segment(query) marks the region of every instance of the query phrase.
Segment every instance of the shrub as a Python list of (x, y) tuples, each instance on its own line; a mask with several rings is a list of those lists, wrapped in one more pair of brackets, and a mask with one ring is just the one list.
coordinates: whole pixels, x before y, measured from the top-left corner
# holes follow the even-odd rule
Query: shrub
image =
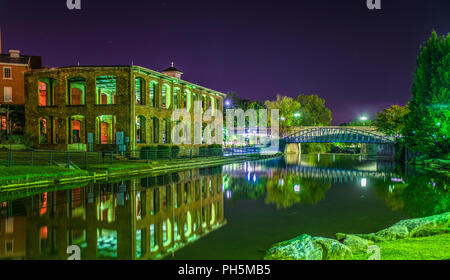
[(180, 151), (180, 147), (178, 146), (172, 146), (171, 149), (172, 154), (172, 158), (176, 158), (179, 155)]
[(143, 159), (156, 159), (157, 153), (157, 147), (153, 146), (145, 146), (141, 148), (140, 153), (140, 158)]
[(170, 158), (170, 146), (166, 145), (158, 145), (157, 148), (157, 154), (158, 158), (166, 158), (166, 159)]

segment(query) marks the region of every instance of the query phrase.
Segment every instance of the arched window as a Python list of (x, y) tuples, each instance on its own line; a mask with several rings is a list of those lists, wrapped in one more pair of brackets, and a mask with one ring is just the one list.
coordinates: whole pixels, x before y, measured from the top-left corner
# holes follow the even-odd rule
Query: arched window
[(156, 97), (158, 92), (157, 89), (157, 83), (153, 81), (151, 81), (149, 85), (149, 94), (150, 106), (155, 107), (156, 107)]
[(39, 118), (39, 144), (57, 144), (59, 135), (58, 132), (58, 119), (55, 117), (43, 117)]
[(39, 80), (39, 106), (52, 106), (56, 105), (54, 93), (54, 90), (55, 80), (50, 78), (49, 79), (45, 79)]
[(169, 119), (164, 119), (164, 125), (162, 133), (162, 142), (163, 144), (167, 144), (171, 143), (171, 120)]
[(68, 123), (69, 131), (69, 143), (72, 144), (85, 143), (85, 117), (80, 115), (76, 115), (69, 118), (69, 125)]
[(153, 143), (159, 143), (159, 119), (155, 117), (152, 117), (152, 124), (153, 134), (152, 132)]
[(206, 99), (206, 95), (202, 95), (201, 99), (202, 105), (202, 110), (206, 110), (206, 104), (207, 106)]
[(116, 77), (114, 76), (101, 76), (97, 78), (96, 79), (96, 104), (105, 105), (117, 104), (116, 103)]
[(67, 104), (70, 105), (85, 105), (86, 82), (87, 81), (83, 78), (79, 77), (75, 77), (68, 80), (68, 100)]
[(116, 117), (113, 115), (101, 115), (96, 118), (96, 127), (97, 143), (102, 144), (113, 144), (114, 142), (115, 129)]
[(173, 104), (173, 108), (174, 110), (178, 108), (179, 108), (179, 103), (180, 93), (180, 89), (178, 88), (174, 88), (174, 93)]
[(188, 90), (184, 90), (183, 100), (184, 106), (182, 106), (188, 110), (186, 111), (190, 111), (191, 104), (190, 95), (190, 91)]
[(49, 144), (50, 142), (50, 137), (51, 131), (49, 118), (45, 117), (41, 117), (39, 120), (39, 144)]
[(135, 81), (135, 101), (137, 105), (143, 105), (144, 103), (144, 99), (143, 101), (144, 95), (144, 86), (145, 82), (144, 79), (140, 78), (136, 78)]
[(170, 108), (170, 86), (169, 86), (165, 84), (162, 87), (162, 108), (166, 109)]
[(144, 116), (140, 115), (136, 117), (136, 143), (146, 143), (146, 120)]

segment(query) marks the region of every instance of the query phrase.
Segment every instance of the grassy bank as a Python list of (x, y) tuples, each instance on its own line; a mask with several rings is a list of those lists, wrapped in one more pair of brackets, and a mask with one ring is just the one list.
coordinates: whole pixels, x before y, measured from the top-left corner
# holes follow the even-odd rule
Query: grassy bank
[(22, 166), (0, 167), (0, 190), (5, 190), (23, 188), (29, 187), (33, 185), (48, 185), (73, 183), (77, 181), (102, 180), (124, 176), (132, 176), (145, 174), (149, 176), (155, 176), (164, 173), (174, 172), (194, 168), (198, 168), (255, 160), (280, 156), (280, 154), (275, 155), (254, 155), (225, 157), (221, 156), (188, 160), (180, 159), (173, 160), (145, 161), (118, 161), (112, 164), (106, 164), (90, 165), (88, 170), (68, 169), (63, 167), (47, 166)]
[(62, 167), (52, 166), (12, 166), (10, 167), (0, 167), (0, 190), (2, 185), (25, 183), (40, 181), (53, 180), (73, 177), (84, 176), (89, 175), (89, 172), (84, 170), (70, 169)]
[[(450, 259), (450, 251), (448, 247), (450, 243), (450, 234), (440, 234), (431, 236), (411, 238), (375, 243), (380, 249), (381, 260), (446, 260)], [(367, 260), (368, 258), (367, 251), (362, 250), (353, 253), (351, 260)]]

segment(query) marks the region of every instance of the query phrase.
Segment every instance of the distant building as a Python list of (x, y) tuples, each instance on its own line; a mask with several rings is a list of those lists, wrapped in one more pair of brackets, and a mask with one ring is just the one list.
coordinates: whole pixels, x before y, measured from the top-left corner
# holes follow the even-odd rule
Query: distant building
[(23, 107), (25, 103), (24, 84), (24, 73), (29, 70), (41, 68), (42, 61), (40, 56), (36, 56), (22, 55), (19, 50), (9, 50), (9, 53), (1, 53), (1, 33), (0, 36), (0, 116), (1, 130), (0, 132), (2, 135), (9, 134), (16, 129), (21, 129), (19, 122), (15, 122), (9, 117), (16, 111), (23, 115)]
[[(193, 118), (193, 102), (201, 100), (204, 111), (210, 108), (223, 110), (224, 93), (213, 90), (181, 80), (182, 72), (176, 68), (172, 66), (161, 73), (139, 66), (78, 66), (36, 70), (27, 72), (25, 76), (26, 98), (26, 126), (36, 140), (36, 146), (41, 149), (89, 151), (113, 150), (137, 150), (146, 145), (171, 144), (171, 116), (174, 109), (186, 108)], [(190, 127), (192, 132), (194, 125), (193, 120)]]

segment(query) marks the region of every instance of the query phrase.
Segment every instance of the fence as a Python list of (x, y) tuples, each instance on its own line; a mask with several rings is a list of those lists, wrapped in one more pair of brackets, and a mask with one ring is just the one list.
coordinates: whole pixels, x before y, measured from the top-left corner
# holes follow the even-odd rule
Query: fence
[(87, 169), (89, 166), (105, 164), (113, 164), (122, 161), (138, 161), (145, 162), (167, 160), (184, 159), (189, 160), (201, 158), (241, 155), (252, 154), (256, 154), (260, 153), (260, 148), (254, 147), (232, 148), (209, 148), (203, 147), (191, 149), (185, 148), (173, 148), (167, 147), (167, 149), (144, 149), (137, 151), (129, 151), (120, 153), (114, 152), (75, 152), (69, 151), (65, 152), (59, 151), (34, 151), (4, 150), (0, 151), (0, 165), (10, 167), (10, 166), (25, 165), (51, 166), (53, 165), (67, 167)]

